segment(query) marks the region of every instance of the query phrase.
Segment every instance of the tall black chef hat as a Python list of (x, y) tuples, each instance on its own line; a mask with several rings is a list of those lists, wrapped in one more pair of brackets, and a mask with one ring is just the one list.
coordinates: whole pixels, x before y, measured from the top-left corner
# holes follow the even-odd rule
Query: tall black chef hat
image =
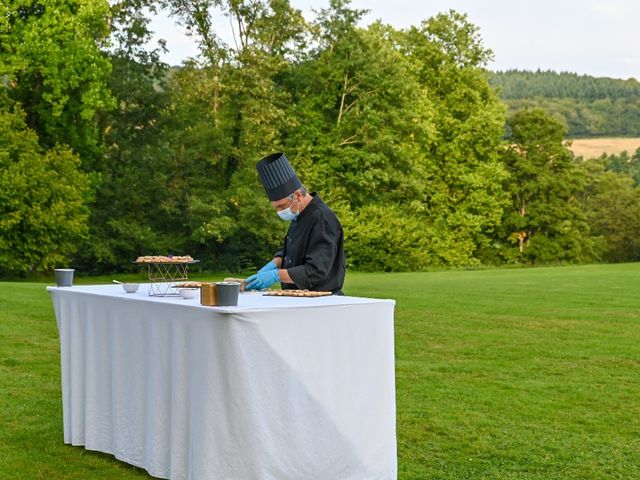
[(258, 162), (256, 167), (261, 181), (264, 187), (270, 201), (276, 201), (284, 198), (294, 193), (297, 189), (301, 188), (302, 184), (292, 168), (284, 153), (278, 152), (267, 156)]

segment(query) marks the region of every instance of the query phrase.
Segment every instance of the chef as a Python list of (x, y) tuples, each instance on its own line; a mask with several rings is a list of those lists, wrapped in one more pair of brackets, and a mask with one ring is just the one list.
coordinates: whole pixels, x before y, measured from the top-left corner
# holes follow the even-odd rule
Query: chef
[(315, 291), (330, 291), (334, 294), (341, 294), (345, 276), (346, 266), (343, 245), (343, 230), (338, 218), (316, 193), (309, 193), (294, 172), (284, 153), (274, 153), (262, 159), (257, 165), (257, 170), (268, 197), (280, 218), (290, 224), (282, 245), (271, 260), (256, 273), (246, 279), (248, 290), (268, 288), (279, 281), (283, 289), (305, 289)]

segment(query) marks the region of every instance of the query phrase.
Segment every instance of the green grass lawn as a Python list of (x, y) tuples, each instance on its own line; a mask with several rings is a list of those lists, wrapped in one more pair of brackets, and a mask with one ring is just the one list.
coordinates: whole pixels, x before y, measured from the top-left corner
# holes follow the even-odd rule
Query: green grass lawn
[[(346, 290), (351, 295), (396, 298), (396, 352), (399, 479), (640, 479), (640, 264), (610, 265), (391, 274), (349, 274)], [(63, 445), (57, 330), (50, 299), (42, 283), (2, 283), (0, 298), (0, 479), (109, 479), (148, 478), (145, 472), (117, 461), (110, 456)]]

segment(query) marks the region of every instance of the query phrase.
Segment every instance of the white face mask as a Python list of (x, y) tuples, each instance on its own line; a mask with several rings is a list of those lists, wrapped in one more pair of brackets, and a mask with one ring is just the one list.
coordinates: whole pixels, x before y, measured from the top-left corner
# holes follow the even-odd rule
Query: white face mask
[(291, 207), (293, 204), (295, 197), (296, 196), (294, 196), (291, 201), (291, 205), (287, 208), (282, 210), (277, 211), (278, 216), (283, 220), (286, 221), (291, 221), (295, 220), (298, 216), (299, 215), (299, 211), (295, 213), (292, 212)]

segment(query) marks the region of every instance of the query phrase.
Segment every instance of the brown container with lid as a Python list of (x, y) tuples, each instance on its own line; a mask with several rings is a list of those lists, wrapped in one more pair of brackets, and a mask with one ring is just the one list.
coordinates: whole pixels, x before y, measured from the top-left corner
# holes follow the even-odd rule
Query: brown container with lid
[(208, 306), (218, 306), (219, 304), (216, 283), (204, 283), (204, 281), (201, 285), (201, 304)]

